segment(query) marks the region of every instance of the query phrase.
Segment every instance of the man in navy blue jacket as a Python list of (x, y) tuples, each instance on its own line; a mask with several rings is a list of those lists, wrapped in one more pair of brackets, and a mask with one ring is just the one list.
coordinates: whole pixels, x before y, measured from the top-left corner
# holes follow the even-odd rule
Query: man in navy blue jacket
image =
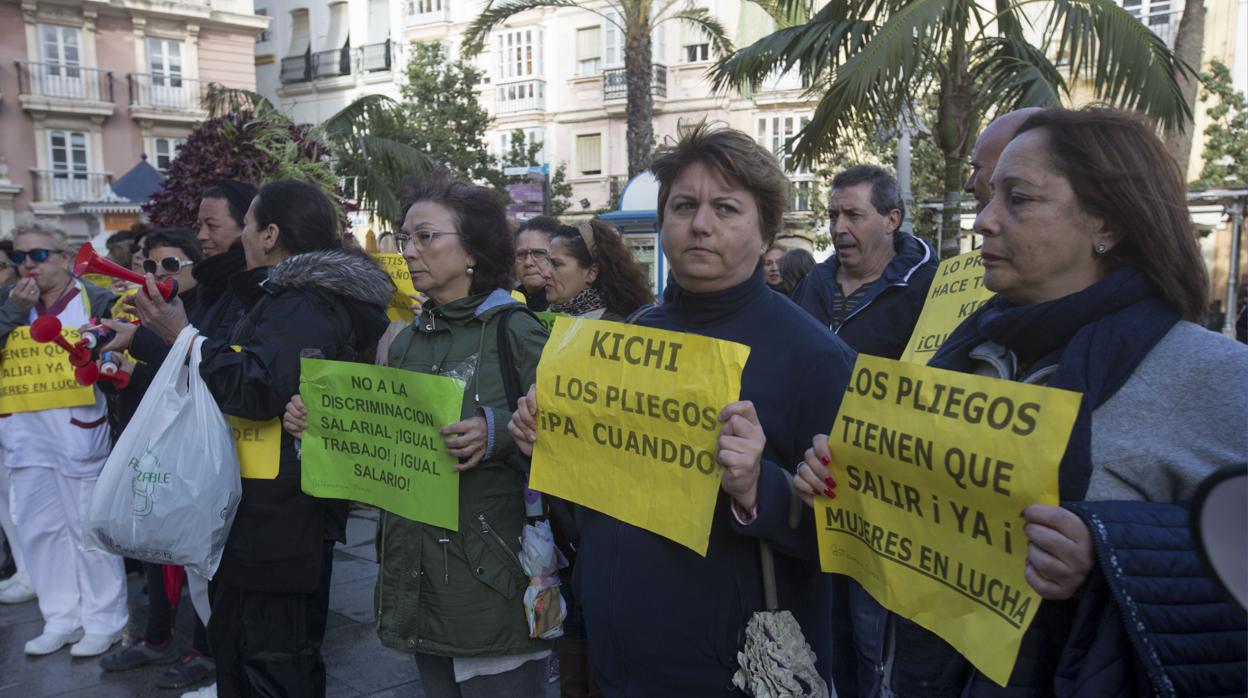
[(834, 179), (829, 211), (835, 256), (816, 266), (795, 291), (793, 300), (858, 352), (895, 359), (901, 356), (916, 323), (937, 267), (938, 257), (924, 241), (900, 230), (906, 212), (897, 180), (879, 167), (861, 164), (841, 172)]

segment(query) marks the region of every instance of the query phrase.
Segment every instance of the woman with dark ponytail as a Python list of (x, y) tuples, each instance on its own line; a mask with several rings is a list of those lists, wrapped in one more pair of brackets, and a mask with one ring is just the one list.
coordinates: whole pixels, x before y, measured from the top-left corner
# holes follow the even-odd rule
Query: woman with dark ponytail
[(552, 238), (543, 275), (546, 281), (545, 294), (551, 311), (592, 319), (623, 321), (639, 307), (654, 303), (654, 297), (643, 273), (615, 229), (597, 219), (574, 226), (561, 225)]

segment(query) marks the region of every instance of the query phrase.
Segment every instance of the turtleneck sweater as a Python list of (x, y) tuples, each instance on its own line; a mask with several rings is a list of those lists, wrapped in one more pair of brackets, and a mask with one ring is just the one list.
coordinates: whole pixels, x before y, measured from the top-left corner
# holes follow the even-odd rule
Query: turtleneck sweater
[(811, 511), (803, 505), (798, 528), (788, 526), (791, 502), (789, 478), (816, 434), (830, 431), (856, 357), (852, 350), (790, 300), (769, 290), (760, 271), (744, 282), (721, 292), (694, 293), (669, 283), (663, 303), (637, 318), (636, 324), (738, 342), (752, 347), (742, 378), (741, 399), (753, 401), (767, 439), (759, 484), (757, 519), (744, 527), (732, 515), (730, 497), (719, 492), (706, 558), (678, 544), (592, 510), (580, 512), (581, 545), (574, 575), (575, 592), (584, 607), (594, 673), (608, 695), (724, 696), (736, 666), (736, 656), (751, 614), (764, 608), (758, 544), (762, 538), (776, 548), (776, 573), (780, 607), (793, 612), (819, 659), (820, 674), (831, 679), (832, 576), (819, 573)]

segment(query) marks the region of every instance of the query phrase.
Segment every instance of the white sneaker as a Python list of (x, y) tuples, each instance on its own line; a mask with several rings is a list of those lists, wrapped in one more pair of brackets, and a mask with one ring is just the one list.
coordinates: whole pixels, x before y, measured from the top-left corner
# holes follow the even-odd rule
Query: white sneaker
[(35, 599), (36, 595), (28, 577), (25, 572), (18, 572), (7, 580), (5, 586), (0, 589), (0, 603), (9, 604), (23, 603)]
[(209, 685), (201, 687), (195, 690), (183, 693), (181, 698), (217, 698), (217, 688), (215, 682)]
[(59, 650), (67, 644), (77, 641), (82, 637), (82, 630), (78, 629), (70, 633), (55, 633), (45, 631), (38, 637), (26, 643), (24, 649), (27, 655), (39, 656), (51, 654)]
[(70, 652), (72, 657), (94, 657), (105, 653), (115, 644), (120, 641), (123, 634), (119, 632), (114, 634), (108, 634), (86, 633), (81, 640), (73, 645)]

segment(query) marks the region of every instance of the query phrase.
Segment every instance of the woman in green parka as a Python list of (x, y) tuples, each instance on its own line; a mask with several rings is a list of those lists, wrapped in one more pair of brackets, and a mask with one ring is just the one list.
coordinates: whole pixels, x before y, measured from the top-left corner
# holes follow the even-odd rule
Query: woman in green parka
[[(459, 531), (450, 531), (381, 512), (377, 541), (380, 571), (375, 596), (379, 638), (385, 646), (415, 655), (425, 693), (429, 698), (483, 696), (544, 697), (550, 642), (530, 639), (522, 598), (529, 581), (518, 560), (521, 530), (526, 520), (523, 494), (526, 472), (507, 426), (511, 411), (502, 371), (513, 371), (522, 392), (535, 382), (537, 365), (548, 333), (509, 294), (515, 247), (501, 203), (491, 190), (441, 175), (405, 182), (403, 198), (405, 213), (398, 239), (415, 288), (430, 298), (414, 323), (400, 332), (389, 348), (388, 365), (406, 370), (461, 377), (466, 385), (460, 422), (442, 428), (448, 452), (460, 459)], [(306, 414), (301, 403), (292, 403), (285, 419), (287, 430), (301, 431)], [(504, 322), (512, 362), (500, 361), (499, 322)]]

